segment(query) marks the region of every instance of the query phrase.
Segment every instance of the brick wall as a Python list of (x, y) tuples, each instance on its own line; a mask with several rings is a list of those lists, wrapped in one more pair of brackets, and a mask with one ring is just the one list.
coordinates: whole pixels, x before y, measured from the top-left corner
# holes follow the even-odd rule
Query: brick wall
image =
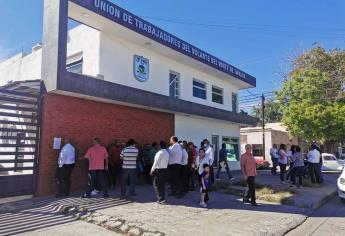
[[(83, 156), (90, 145), (94, 137), (99, 137), (103, 143), (107, 145), (112, 139), (118, 139), (121, 141), (126, 142), (129, 138), (133, 138), (141, 145), (155, 141), (166, 140), (174, 133), (174, 115), (170, 114), (106, 103), (93, 101), (67, 96), (48, 93), (43, 97), (42, 125), (39, 166), (37, 188), (37, 196), (56, 194), (56, 186), (54, 180), (55, 175), (58, 151), (52, 149), (53, 141), (53, 137), (69, 137), (76, 148), (78, 158)], [(72, 191), (83, 191), (85, 187), (86, 168), (84, 160), (78, 160), (72, 176)]]

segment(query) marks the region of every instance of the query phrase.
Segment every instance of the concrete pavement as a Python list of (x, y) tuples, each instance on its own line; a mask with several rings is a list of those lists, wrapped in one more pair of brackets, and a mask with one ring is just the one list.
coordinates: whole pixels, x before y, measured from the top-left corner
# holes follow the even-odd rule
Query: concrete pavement
[(326, 235), (331, 236), (345, 235), (345, 204), (342, 204), (338, 198), (339, 197), (334, 197), (330, 202), (326, 204), (316, 211), (302, 224), (298, 227), (287, 234), (287, 236), (299, 236), (303, 235), (310, 236), (322, 236)]
[[(240, 197), (216, 192), (210, 192), (210, 201), (208, 210), (198, 206), (199, 196), (198, 192), (192, 192), (182, 199), (168, 197), (167, 205), (156, 205), (152, 186), (138, 186), (137, 191), (138, 195), (136, 201), (119, 200), (119, 189), (111, 192), (111, 198), (107, 199), (98, 198), (82, 199), (77, 196), (62, 199), (58, 199), (49, 197), (41, 198), (18, 199), (10, 202), (0, 201), (0, 235), (124, 235), (147, 236), (176, 235), (180, 236), (193, 234), (204, 235), (283, 235), (288, 231), (302, 224), (310, 213), (310, 208), (304, 208), (259, 201), (260, 206), (256, 208), (242, 203)], [(299, 191), (309, 194), (309, 199), (320, 199), (310, 197), (317, 192), (324, 192), (317, 188), (305, 188)], [(268, 178), (267, 173), (260, 172), (258, 179), (266, 178), (275, 183), (275, 177)], [(335, 185), (334, 179), (330, 182), (333, 190)], [(308, 197), (302, 193), (303, 198)]]

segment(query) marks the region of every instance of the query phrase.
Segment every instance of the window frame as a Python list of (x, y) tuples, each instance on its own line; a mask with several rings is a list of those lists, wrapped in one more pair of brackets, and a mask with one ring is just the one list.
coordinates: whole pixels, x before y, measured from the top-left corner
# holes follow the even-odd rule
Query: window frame
[[(239, 106), (238, 105), (238, 93), (232, 92), (231, 95), (231, 101), (232, 111), (236, 113), (238, 113)], [(236, 97), (236, 106), (234, 110), (234, 107), (234, 94)]]
[[(173, 70), (169, 70), (169, 97), (175, 98), (176, 99), (180, 99), (181, 91), (180, 87), (181, 79), (181, 74)], [(170, 87), (172, 83), (171, 81), (170, 83), (170, 75), (172, 74), (176, 76), (175, 82), (174, 95), (175, 96), (171, 96), (170, 91)], [(176, 82), (177, 80), (177, 84), (176, 86)]]
[[(213, 84), (211, 89), (212, 95), (212, 102), (219, 104), (224, 105), (224, 89), (218, 86), (214, 85)], [(221, 96), (221, 103), (220, 103), (216, 101), (215, 102), (213, 96), (214, 94), (218, 96)], [(221, 91), (221, 93), (216, 92), (212, 89), (216, 89)]]
[[(192, 84), (192, 93), (193, 97), (198, 98), (203, 100), (207, 100), (207, 82), (194, 78), (193, 77)], [(194, 88), (201, 90), (204, 90), (205, 94), (205, 98), (196, 96), (194, 93)], [(194, 82), (196, 82), (204, 85), (204, 88), (202, 88), (196, 85), (194, 85)]]

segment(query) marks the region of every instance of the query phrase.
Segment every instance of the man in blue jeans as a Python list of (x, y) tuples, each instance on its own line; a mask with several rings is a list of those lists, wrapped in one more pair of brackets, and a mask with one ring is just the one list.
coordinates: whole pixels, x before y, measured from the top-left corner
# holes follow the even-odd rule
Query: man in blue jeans
[(227, 173), (229, 180), (232, 180), (233, 178), (230, 172), (230, 169), (228, 164), (227, 159), (228, 152), (226, 148), (226, 144), (224, 143), (223, 142), (222, 147), (219, 152), (219, 160), (218, 169), (216, 174), (216, 178), (219, 179), (219, 175), (222, 168), (221, 163), (224, 163)]
[(129, 177), (130, 189), (130, 197), (134, 197), (136, 195), (135, 192), (135, 181), (137, 177), (136, 174), (136, 166), (138, 154), (138, 150), (136, 146), (135, 145), (135, 141), (134, 139), (130, 139), (127, 143), (125, 148), (121, 151), (120, 157), (123, 161), (122, 168), (121, 192), (121, 198), (124, 198), (126, 195), (126, 190), (127, 180)]

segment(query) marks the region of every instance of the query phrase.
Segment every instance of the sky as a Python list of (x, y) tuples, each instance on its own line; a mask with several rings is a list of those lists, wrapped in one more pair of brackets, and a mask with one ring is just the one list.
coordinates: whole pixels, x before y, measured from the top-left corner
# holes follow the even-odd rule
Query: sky
[[(242, 96), (272, 91), (280, 87), (281, 79), (276, 73), (288, 66), (288, 58), (312, 47), (319, 44), (327, 49), (345, 49), (345, 0), (255, 0), (220, 0), (216, 1), (202, 0), (111, 0), (116, 4), (139, 16), (194, 45), (216, 56), (241, 69), (257, 78), (257, 88), (241, 91)], [(43, 0), (0, 0), (0, 61), (21, 51), (29, 52), (32, 46), (41, 41), (42, 36)]]

